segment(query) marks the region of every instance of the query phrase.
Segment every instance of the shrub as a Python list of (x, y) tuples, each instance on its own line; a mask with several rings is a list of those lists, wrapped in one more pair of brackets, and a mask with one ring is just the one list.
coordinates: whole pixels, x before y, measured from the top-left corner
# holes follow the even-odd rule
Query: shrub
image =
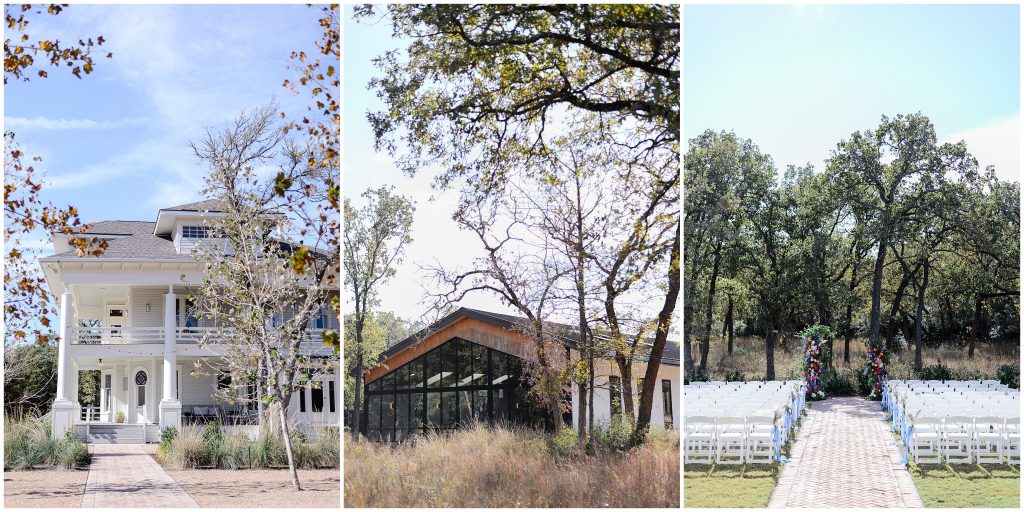
[(88, 451), (86, 447), (77, 437), (74, 433), (69, 431), (63, 438), (55, 441), (54, 448), (54, 460), (57, 465), (65, 469), (73, 469), (77, 466), (82, 466), (88, 463), (89, 459)]
[(1020, 367), (1019, 363), (1012, 363), (1000, 366), (993, 377), (998, 380), (1003, 384), (1015, 389), (1019, 389), (1020, 371)]
[(4, 469), (23, 469), (44, 466), (55, 466), (68, 469), (87, 464), (89, 460), (88, 452), (84, 444), (79, 441), (74, 433), (69, 431), (64, 437), (55, 440), (51, 438), (51, 424), (38, 418), (28, 417), (20, 420), (4, 419)]
[(578, 437), (577, 432), (567, 425), (551, 437), (550, 447), (551, 451), (555, 456), (562, 457), (568, 457), (578, 454)]
[(843, 372), (835, 370), (829, 374), (825, 380), (824, 387), (825, 391), (828, 396), (854, 396), (858, 394), (859, 388), (858, 383), (855, 382), (853, 377)]
[(626, 420), (621, 414), (612, 418), (610, 422), (606, 424), (595, 425), (592, 434), (594, 445), (597, 449), (618, 452), (626, 450), (628, 446), (633, 427), (632, 421)]
[(238, 431), (231, 434), (223, 438), (223, 448), (221, 461), (221, 465), (227, 469), (239, 469), (249, 467), (251, 463), (250, 453), (252, 442), (246, 433)]
[(317, 429), (314, 439), (309, 445), (311, 450), (315, 455), (316, 468), (336, 468), (340, 467), (340, 429), (337, 427), (322, 427)]
[(279, 436), (271, 432), (263, 427), (260, 431), (252, 447), (252, 466), (258, 468), (269, 468), (275, 466), (279, 466), (287, 463), (283, 445)]
[(741, 371), (737, 370), (733, 370), (733, 371), (725, 374), (724, 379), (731, 382), (745, 382), (745, 375)]
[(953, 376), (951, 370), (940, 362), (937, 365), (925, 366), (918, 372), (918, 378), (921, 380), (952, 380)]
[(711, 380), (709, 374), (706, 369), (703, 369), (695, 365), (692, 378), (688, 379), (684, 377), (684, 384), (687, 384), (691, 382), (706, 382)]
[(182, 431), (173, 441), (170, 457), (171, 463), (179, 469), (193, 469), (206, 464), (205, 458), (206, 458), (201, 431), (195, 427), (183, 427)]
[(221, 463), (224, 456), (223, 439), (223, 434), (219, 422), (215, 421), (209, 421), (203, 428), (201, 433), (203, 453), (203, 465), (217, 467), (221, 466)]

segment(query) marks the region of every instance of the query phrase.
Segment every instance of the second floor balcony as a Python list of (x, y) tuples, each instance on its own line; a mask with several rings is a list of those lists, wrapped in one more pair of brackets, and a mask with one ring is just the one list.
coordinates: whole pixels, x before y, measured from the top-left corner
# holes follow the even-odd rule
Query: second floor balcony
[[(166, 329), (162, 327), (135, 327), (131, 328), (115, 327), (74, 327), (70, 330), (71, 336), (70, 343), (74, 345), (106, 345), (129, 344), (164, 344)], [(220, 329), (212, 327), (174, 327), (175, 344), (198, 344), (204, 339), (209, 343), (218, 343), (229, 340), (235, 329)], [(313, 343), (322, 341), (323, 328), (308, 328), (302, 333), (302, 343)]]

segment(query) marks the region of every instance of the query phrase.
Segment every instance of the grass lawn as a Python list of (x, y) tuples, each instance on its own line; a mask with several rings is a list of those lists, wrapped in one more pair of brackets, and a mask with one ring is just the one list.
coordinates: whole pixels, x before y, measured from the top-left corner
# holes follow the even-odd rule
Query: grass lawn
[(910, 466), (910, 473), (926, 507), (937, 508), (1020, 508), (1020, 473), (1017, 467), (1005, 465), (965, 465), (934, 464), (918, 465), (912, 462)]
[(781, 471), (781, 466), (765, 464), (719, 466), (721, 465), (686, 464), (684, 468), (684, 508), (766, 508)]

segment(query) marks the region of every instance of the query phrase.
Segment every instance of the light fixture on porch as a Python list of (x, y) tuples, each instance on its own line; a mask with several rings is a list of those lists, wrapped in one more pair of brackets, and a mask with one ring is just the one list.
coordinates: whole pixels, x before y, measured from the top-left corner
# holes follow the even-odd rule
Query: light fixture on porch
[(127, 377), (123, 377), (122, 382), (122, 389), (123, 391), (127, 391)]
[(151, 308), (151, 306), (148, 302), (145, 306), (145, 309), (147, 313), (150, 312)]

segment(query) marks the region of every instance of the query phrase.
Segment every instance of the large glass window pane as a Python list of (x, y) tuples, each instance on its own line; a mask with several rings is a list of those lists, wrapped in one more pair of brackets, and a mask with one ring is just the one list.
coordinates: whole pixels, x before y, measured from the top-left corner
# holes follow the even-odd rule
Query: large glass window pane
[(425, 395), (422, 393), (414, 393), (410, 395), (411, 405), (411, 412), (410, 425), (412, 429), (418, 432), (422, 432), (424, 425), (425, 403)]
[(381, 412), (381, 429), (393, 429), (395, 425), (396, 407), (395, 398), (395, 394), (387, 394), (383, 396)]
[(316, 388), (311, 386), (311, 412), (322, 412), (324, 403), (324, 396), (323, 387)]
[(441, 428), (441, 394), (436, 392), (432, 393), (427, 393), (427, 428)]
[(443, 428), (449, 429), (457, 427), (458, 412), (457, 393), (454, 391), (443, 392)]
[(475, 391), (463, 390), (458, 392), (458, 402), (460, 425), (468, 425), (474, 417), (474, 399)]
[(458, 345), (453, 342), (449, 342), (442, 345), (440, 348), (442, 356), (442, 370), (441, 387), (455, 387), (457, 371), (457, 358), (456, 349)]
[(424, 383), (423, 369), (424, 359), (423, 357), (419, 357), (407, 365), (406, 364), (408, 372), (407, 381), (410, 388), (419, 388), (423, 387)]
[(507, 370), (511, 376), (510, 379), (514, 385), (519, 385), (522, 377), (522, 360), (515, 356), (510, 355), (507, 359)]
[(461, 339), (457, 339), (458, 345), (458, 366), (459, 386), (466, 386), (471, 385), (473, 371), (472, 366), (472, 344)]
[(510, 375), (508, 371), (509, 367), (508, 362), (509, 355), (499, 351), (492, 351), (491, 355), (492, 359), (492, 367), (493, 373), (491, 383), (495, 385), (509, 384)]
[(487, 356), (487, 348), (476, 344), (472, 344), (473, 371), (471, 383), (473, 385), (482, 385), (488, 383)]
[(507, 421), (511, 420), (511, 395), (512, 389), (508, 388), (499, 387), (494, 389), (492, 394), (493, 402), (493, 417), (496, 422)]
[(397, 369), (393, 372), (396, 376), (395, 385), (395, 390), (403, 390), (408, 388), (408, 365), (403, 365)]
[(435, 349), (425, 355), (426, 363), (426, 380), (427, 387), (432, 388), (440, 387), (441, 379), (441, 355), (439, 350)]
[(488, 390), (477, 390), (475, 393), (473, 410), (474, 408), (474, 417), (479, 422), (487, 422), (489, 419), (488, 394)]
[(372, 393), (380, 391), (380, 386), (381, 382), (378, 378), (378, 380), (372, 382), (368, 384), (367, 389), (368, 393)]
[(395, 389), (396, 379), (396, 372), (392, 371), (383, 377), (382, 382), (383, 380), (382, 389), (385, 391), (390, 391)]
[(382, 400), (380, 395), (371, 395), (368, 397), (367, 418), (368, 429), (375, 430), (380, 428), (380, 414), (381, 402)]
[(397, 408), (396, 427), (398, 429), (406, 429), (409, 425), (409, 413), (410, 407), (409, 398), (409, 394), (404, 393), (400, 393), (396, 395)]

